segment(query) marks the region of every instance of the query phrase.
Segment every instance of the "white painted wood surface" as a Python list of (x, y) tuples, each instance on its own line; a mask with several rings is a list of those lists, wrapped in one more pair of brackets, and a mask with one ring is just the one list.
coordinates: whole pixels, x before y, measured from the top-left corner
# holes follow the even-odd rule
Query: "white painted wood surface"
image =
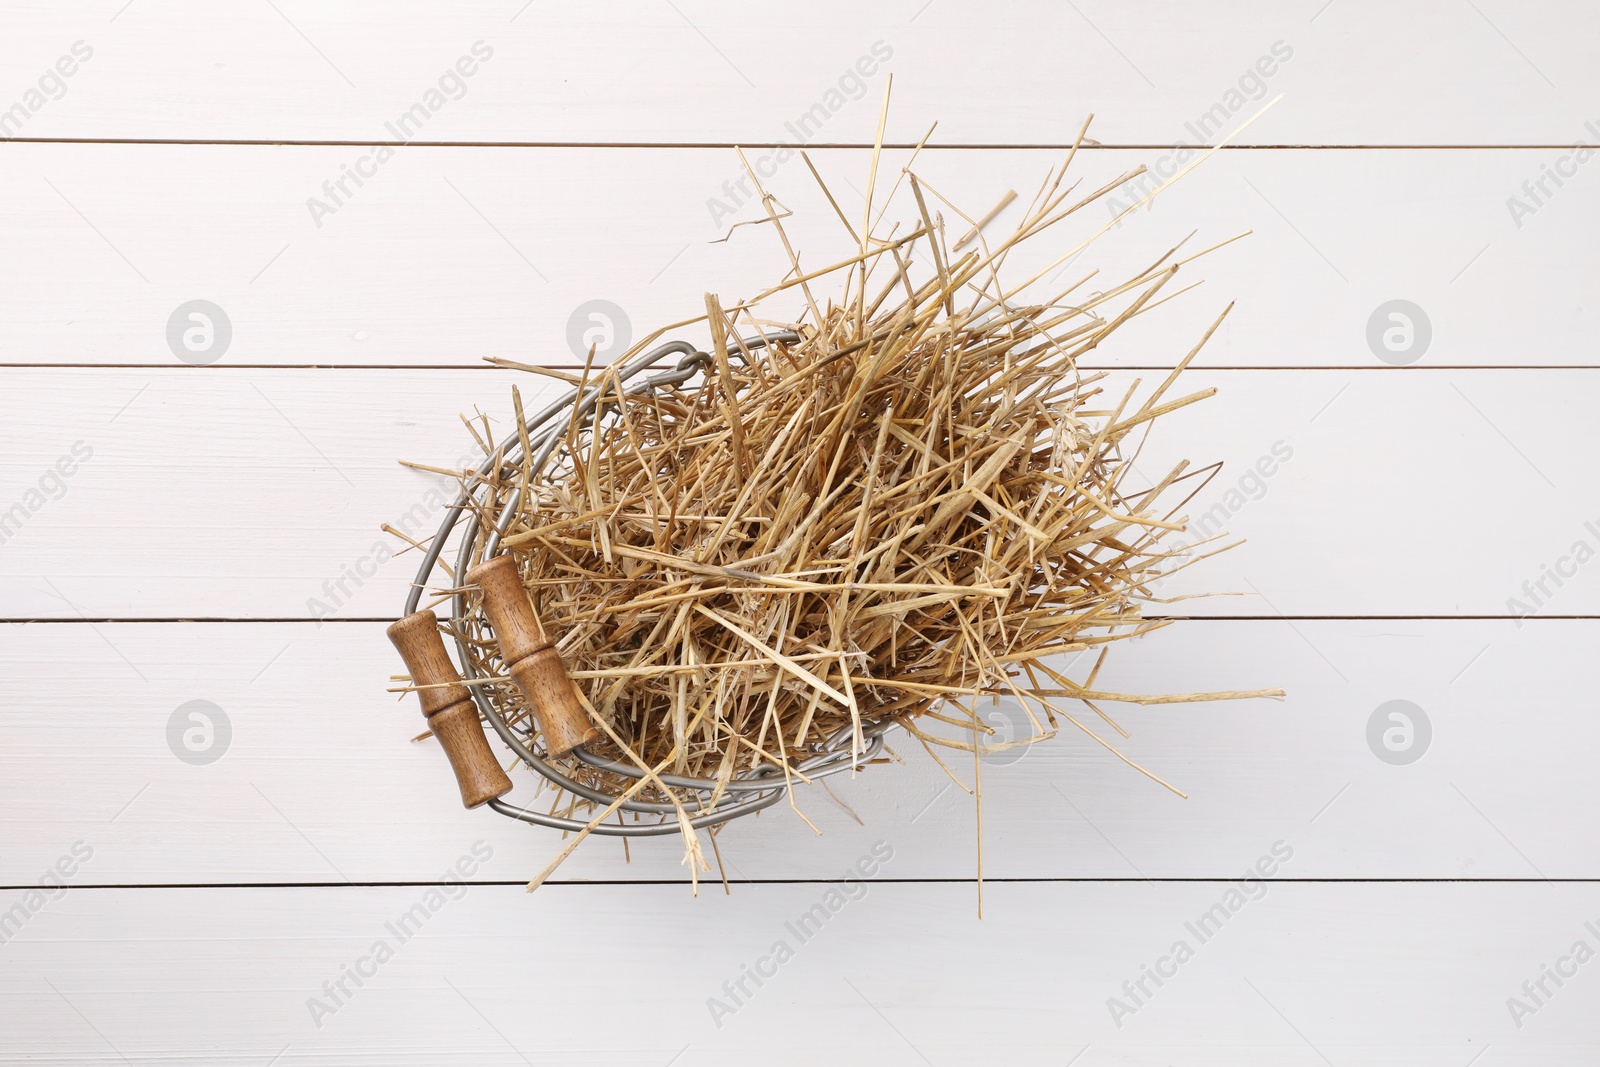
[[(976, 1064), (1238, 1064), (1279, 1067), (1356, 1063), (1396, 1067), (1452, 1067), (1472, 1061), (1556, 1067), (1593, 1062), (1594, 960), (1516, 1028), (1505, 1001), (1590, 934), (1600, 897), (1593, 884), (1266, 884), (1203, 943), (1186, 927), (1226, 897), (1227, 883), (1041, 883), (986, 886), (984, 920), (976, 920), (972, 885), (864, 883), (804, 944), (785, 926), (825, 901), (828, 885), (749, 886), (695, 900), (677, 887), (560, 886), (528, 898), (519, 887), (452, 888), (403, 945), (388, 928), (427, 897), (423, 887), (279, 890), (73, 890), (38, 911), (6, 950), (7, 1040), (20, 1058), (77, 1050), (71, 1061), (242, 1064), (589, 1064), (747, 1063)], [(794, 954), (718, 1029), (706, 1002), (775, 950), (786, 939)], [(1184, 939), (1194, 954), (1118, 1028), (1106, 1002), (1168, 955)], [(317, 1026), (306, 1001), (359, 964), (372, 975)], [(1271, 851), (1266, 839), (1236, 857), (1241, 871)], [(392, 958), (362, 965), (380, 938), (390, 941)], [(470, 855), (470, 835), (451, 858)]]
[[(374, 153), (372, 148), (10, 144), (0, 189), (16, 219), (0, 260), (9, 313), (0, 323), (0, 362), (172, 364), (165, 324), (178, 304), (201, 297), (222, 306), (234, 325), (225, 364), (475, 366), (487, 355), (554, 364), (581, 363), (568, 344), (568, 320), (583, 302), (604, 298), (621, 306), (635, 337), (701, 313), (706, 290), (738, 300), (788, 269), (781, 245), (763, 228), (727, 229), (761, 215), (760, 203), (723, 185), (745, 178), (733, 149), (412, 148), (395, 155), (335, 210), (313, 219), (307, 200), (332, 204), (322, 187)], [(1415, 366), (1597, 365), (1592, 279), (1600, 265), (1600, 198), (1586, 169), (1531, 214), (1513, 218), (1506, 201), (1564, 153), (1530, 150), (1243, 151), (1218, 153), (1058, 273), (1050, 295), (1096, 270), (1107, 280), (1144, 266), (1190, 234), (1194, 251), (1249, 231), (1251, 236), (1185, 268), (1202, 288), (1132, 326), (1094, 362), (1158, 367), (1187, 350), (1226, 302), (1239, 304), (1197, 365), (1384, 367), (1367, 344), (1367, 322), (1381, 303), (1404, 298), (1422, 307), (1433, 337)], [(985, 214), (1009, 188), (1029, 198), (1062, 150), (928, 151), (918, 161), (919, 174), (970, 217)], [(818, 267), (849, 254), (849, 242), (802, 161), (791, 158), (769, 181), (794, 218), (786, 221), (804, 263)], [(1173, 152), (1153, 149), (1082, 152), (1074, 165), (1088, 191), (1140, 166), (1172, 168)], [(819, 149), (813, 159), (846, 211), (860, 211), (870, 152)], [(1107, 223), (1110, 206), (1093, 204), (1055, 238), (1012, 256), (1018, 282)], [(992, 225), (1015, 225), (1023, 206), (1016, 203)], [(946, 210), (951, 229), (968, 227)], [(888, 155), (900, 167), (910, 151)]]
[[(1152, 707), (1106, 706), (1132, 736), (1116, 740), (1092, 714), (1087, 723), (1126, 754), (1189, 795), (1184, 800), (1135, 772), (1066, 722), (1055, 739), (984, 761), (984, 871), (993, 878), (1224, 877), (1257, 841), (1286, 837), (1298, 848), (1293, 874), (1313, 878), (1586, 878), (1600, 868), (1600, 842), (1570, 830), (1600, 820), (1600, 789), (1585, 770), (1600, 737), (1591, 705), (1567, 698), (1583, 686), (1600, 622), (1427, 620), (1227, 621), (1178, 624), (1120, 647), (1100, 675), (1105, 685), (1134, 693), (1282, 686), (1288, 699)], [(326, 624), (33, 624), (11, 633), (0, 667), (0, 721), (13, 744), (0, 755), (0, 881), (26, 884), (78, 838), (97, 850), (83, 876), (96, 884), (425, 880), (453, 860), (461, 841), (479, 835), (496, 847), (502, 878), (531, 877), (551, 855), (553, 836), (487, 812), (463, 810), (433, 742), (409, 743), (424, 727), (414, 703), (383, 692), (399, 665), (376, 623)], [(818, 838), (785, 806), (730, 826), (719, 838), (731, 879), (810, 878), (846, 864), (879, 836), (895, 842), (897, 878), (972, 878), (977, 858), (973, 805), (903, 733), (890, 741), (905, 762), (829, 783), (866, 825), (858, 824), (819, 787), (800, 791), (801, 810), (825, 831)], [(618, 842), (589, 841), (560, 872), (563, 879), (687, 879), (671, 839), (633, 843), (628, 863)], [(1393, 698), (1415, 702), (1433, 725), (1425, 758), (1406, 767), (1381, 764), (1366, 747), (1367, 720)], [(219, 762), (195, 767), (173, 758), (165, 730), (175, 708), (197, 698), (216, 704), (232, 731)], [(72, 790), (39, 752), (75, 759)], [(1011, 722), (1005, 705), (989, 713), (1000, 730)], [(531, 795), (531, 776), (518, 770), (519, 798)], [(970, 762), (952, 766), (970, 784)], [(46, 693), (34, 679), (57, 679)]]
[[(0, 1063), (1073, 1063), (1431, 1065), (1591, 1063), (1600, 1057), (1600, 963), (1578, 965), (1558, 986), (1577, 941), (1600, 951), (1592, 664), (1600, 591), (1587, 556), (1596, 549), (1595, 175), (1565, 146), (1600, 141), (1588, 5), (1421, 3), (719, 5), (684, 1), (553, 10), (523, 3), (219, 5), (190, 0), (0, 5)], [(799, 796), (818, 838), (784, 807), (719, 839), (732, 879), (693, 898), (663, 843), (590, 842), (533, 898), (519, 887), (558, 846), (558, 838), (457, 803), (413, 704), (383, 692), (397, 666), (380, 623), (397, 611), (409, 556), (382, 564), (361, 586), (383, 523), (421, 522), (430, 479), (393, 461), (455, 463), (466, 453), (456, 419), (475, 406), (503, 420), (510, 373), (478, 369), (484, 355), (571, 366), (568, 319), (584, 301), (615, 300), (636, 336), (782, 272), (769, 234), (710, 243), (755, 206), (722, 189), (740, 173), (732, 147), (792, 140), (784, 125), (820, 103), (827, 112), (802, 138), (842, 201), (856, 206), (885, 72), (896, 92), (888, 140), (941, 123), (918, 170), (972, 214), (1012, 188), (1026, 194), (1096, 111), (1097, 147), (1078, 160), (1087, 181), (1165, 162), (1217, 105), (1236, 123), (1259, 105), (1229, 89), (1281, 40), (1259, 96), (1285, 97), (1240, 138), (1071, 266), (1112, 274), (1196, 232), (1196, 247), (1251, 229), (1248, 239), (1192, 265), (1207, 284), (1146, 320), (1092, 360), (1118, 383), (1187, 349), (1201, 325), (1237, 299), (1190, 385), (1220, 394), (1170, 421), (1146, 455), (1226, 461), (1190, 510), (1249, 540), (1169, 585), (1244, 595), (1175, 605), (1217, 619), (1184, 622), (1117, 650), (1106, 681), (1133, 691), (1284, 685), (1284, 701), (1119, 709), (1125, 751), (1190, 794), (1182, 801), (1121, 764), (1070, 727), (1013, 763), (984, 764), (985, 918), (977, 922), (971, 802), (902, 738), (904, 763), (833, 781), (864, 827), (818, 789)], [(479, 844), (492, 853), (454, 898), (319, 1027), (306, 1001), (369, 953), (389, 922), (448, 888), (446, 871)], [(318, 227), (306, 201), (390, 136), (383, 128), (441, 87), (442, 101), (411, 140)], [(213, 300), (230, 315), (234, 337), (219, 362), (184, 368), (167, 347), (166, 325), (182, 302)], [(772, 186), (808, 263), (841, 245), (802, 164), (780, 167)], [(1390, 368), (1370, 349), (1368, 318), (1382, 302), (1405, 298), (1425, 309), (1430, 348), (1408, 368)], [(1381, 704), (1407, 699), (1432, 727), (1426, 754), (1408, 766), (1378, 760), (1366, 739)], [(168, 720), (182, 703), (209, 699), (232, 731), (225, 755), (204, 767), (169, 749)], [(1281, 840), (1294, 855), (1203, 945), (1186, 924)], [(894, 856), (803, 946), (784, 924), (828, 898), (845, 870), (885, 841)], [(784, 937), (797, 954), (718, 1027), (707, 1004)], [(1198, 949), (1152, 997), (1122, 990), (1186, 938)], [(481, 39), (492, 54), (454, 99), (439, 77)], [(832, 106), (828, 90), (881, 40), (891, 54)], [(1248, 471), (1281, 441), (1293, 454), (1256, 482)]]
[(1169, 0), (1135, 5), (1014, 0), (989, 13), (950, 0), (742, 5), (730, 0), (629, 0), (593, 10), (479, 0), (447, 6), (365, 0), (329, 7), (302, 0), (255, 5), (101, 0), (14, 8), (6, 14), (3, 58), (19, 93), (80, 39), (95, 50), (61, 95), (28, 119), (24, 136), (107, 138), (376, 140), (387, 136), (383, 125), (419, 101), (477, 40), (494, 49), (458, 96), (448, 84), (419, 136), (444, 141), (769, 143), (789, 139), (784, 126), (821, 102), (880, 40), (890, 53), (858, 100), (850, 81), (814, 141), (871, 144), (883, 71), (892, 72), (903, 93), (889, 135), (911, 144), (936, 120), (946, 143), (1069, 144), (1083, 113), (1098, 113), (1105, 143), (1172, 144), (1208, 109), (1262, 93), (1245, 75), (1267, 58), (1263, 89), (1302, 101), (1250, 130), (1249, 141), (1265, 144), (1570, 144), (1584, 133), (1600, 83), (1588, 49), (1598, 24), (1590, 6), (1567, 2), (1384, 3), (1374, 0), (1282, 4), (1253, 0), (1201, 7)]
[[(4, 461), (6, 499), (18, 500), (78, 441), (94, 451), (56, 499), (45, 498), (0, 552), (6, 618), (380, 618), (394, 615), (416, 570), (413, 554), (379, 561), (398, 542), (378, 529), (385, 522), (424, 537), (440, 522), (449, 479), (399, 466), (397, 458), (458, 469), (474, 445), (456, 415), (482, 409), (508, 427), (511, 383), (520, 382), (530, 403), (559, 386), (526, 372), (410, 370), (11, 369), (0, 409), (22, 442)], [(1186, 511), (1201, 533), (1227, 529), (1246, 544), (1169, 579), (1162, 593), (1234, 592), (1173, 608), (1200, 615), (1513, 615), (1512, 598), (1534, 605), (1523, 588), (1583, 540), (1600, 547), (1600, 504), (1592, 496), (1590, 412), (1600, 405), (1600, 371), (1196, 371), (1188, 389), (1217, 388), (1217, 395), (1163, 420), (1138, 465), (1153, 480), (1180, 459), (1226, 465)], [(1600, 567), (1574, 567), (1559, 587), (1546, 580), (1543, 614), (1595, 614), (1600, 603)], [(1540, 521), (1485, 530), (1487, 497), (1497, 492), (1528, 502)], [(1119, 396), (1135, 375), (1122, 372), (1107, 381)]]

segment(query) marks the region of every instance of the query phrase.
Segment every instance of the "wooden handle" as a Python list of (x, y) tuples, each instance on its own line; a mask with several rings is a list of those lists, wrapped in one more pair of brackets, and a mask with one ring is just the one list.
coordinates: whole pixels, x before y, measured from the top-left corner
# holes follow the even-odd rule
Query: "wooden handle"
[(417, 691), (429, 727), (442, 746), (455, 773), (465, 807), (472, 808), (512, 791), (512, 784), (490, 749), (469, 690), (464, 685), (445, 649), (433, 611), (422, 610), (393, 623), (386, 632), (404, 660), (414, 685), (453, 684)]
[(483, 609), (495, 633), (508, 672), (522, 692), (544, 736), (548, 753), (553, 757), (566, 756), (573, 748), (598, 738), (599, 731), (586, 715), (575, 687), (534, 612), (512, 557), (499, 555), (474, 567), (467, 575), (467, 583), (482, 588)]

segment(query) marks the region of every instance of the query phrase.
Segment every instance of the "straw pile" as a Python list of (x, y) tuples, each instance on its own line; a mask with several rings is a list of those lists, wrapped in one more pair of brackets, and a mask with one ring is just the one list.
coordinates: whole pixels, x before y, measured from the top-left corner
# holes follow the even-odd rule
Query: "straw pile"
[[(791, 250), (789, 276), (752, 299), (729, 305), (707, 294), (703, 316), (659, 330), (633, 350), (698, 327), (712, 361), (704, 376), (679, 388), (628, 395), (608, 370), (591, 366), (569, 380), (608, 387), (609, 409), (572, 424), (544, 470), (520, 472), (531, 491), (503, 544), (516, 555), (535, 605), (596, 716), (608, 727), (603, 753), (653, 770), (721, 779), (764, 762), (788, 768), (832, 732), (890, 718), (933, 753), (968, 753), (951, 774), (976, 777), (978, 753), (1050, 738), (1064, 721), (1113, 751), (1109, 733), (1126, 734), (1102, 706), (1281, 695), (1279, 690), (1151, 696), (1100, 691), (1094, 683), (1107, 646), (1166, 623), (1140, 618), (1155, 579), (1206, 554), (1167, 552), (1162, 539), (1184, 528), (1180, 507), (1215, 469), (1178, 464), (1140, 479), (1134, 464), (1144, 437), (1161, 417), (1211, 394), (1174, 389), (1197, 344), (1159, 384), (1111, 392), (1077, 363), (1126, 323), (1168, 299), (1186, 259), (1173, 251), (1121, 283), (1084, 293), (1091, 271), (1080, 270), (1057, 291), (1029, 295), (1109, 224), (1025, 281), (1001, 283), (1008, 253), (1050, 232), (1143, 171), (1090, 191), (1066, 180), (1078, 147), (1045, 178), (1014, 230), (993, 240), (904, 166), (900, 171), (910, 218), (885, 235), (872, 203), (882, 155), (874, 151), (865, 214), (852, 223), (828, 195), (856, 253), (826, 266), (803, 265)], [(1034, 727), (1030, 737), (996, 741), (980, 706), (999, 697), (1017, 701)], [(804, 300), (799, 322), (762, 320), (758, 305), (791, 290)], [(781, 328), (800, 334), (796, 342), (747, 349), (739, 339)], [(1063, 671), (1062, 654), (1091, 650), (1090, 669), (1076, 682)], [(789, 249), (781, 207), (762, 189), (770, 227)], [(965, 242), (946, 242), (945, 215), (961, 218)], [(592, 811), (583, 801), (557, 796), (553, 811)], [(699, 841), (685, 828), (690, 860), (699, 867)], [(492, 646), (482, 646), (484, 669), (499, 674)], [(574, 763), (570, 773), (596, 783), (596, 772)], [(519, 698), (507, 686), (498, 697), (514, 709)], [(631, 781), (599, 783), (620, 793)]]

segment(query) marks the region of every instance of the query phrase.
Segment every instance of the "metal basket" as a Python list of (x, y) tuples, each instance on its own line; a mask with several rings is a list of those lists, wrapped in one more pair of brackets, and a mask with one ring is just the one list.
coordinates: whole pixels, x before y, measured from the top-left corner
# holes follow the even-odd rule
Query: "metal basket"
[[(859, 746), (849, 726), (808, 747), (809, 755), (787, 768), (766, 762), (737, 774), (718, 791), (716, 780), (667, 774), (656, 776), (675, 792), (678, 802), (630, 798), (618, 806), (626, 821), (595, 825), (591, 833), (609, 836), (651, 836), (680, 833), (677, 815), (679, 804), (689, 813), (692, 827), (717, 825), (773, 805), (786, 794), (790, 775), (813, 780), (858, 767), (881, 754), (884, 733), (895, 724), (887, 719), (863, 722)], [(461, 524), (455, 573), (463, 576), (472, 565), (499, 554), (500, 543), (521, 506), (520, 478), (495, 475), (521, 471), (521, 439), (512, 436), (485, 460), (443, 519), (424, 556), (405, 603), (405, 615), (416, 611), (438, 560), (457, 525)], [(593, 803), (608, 807), (616, 797), (575, 780), (537, 750), (532, 721), (514, 723), (497, 701), (496, 685), (475, 684), (468, 687), (483, 718), (522, 762), (557, 786)], [(711, 365), (713, 357), (684, 341), (673, 341), (637, 357), (616, 372), (629, 394), (684, 386)], [(590, 416), (606, 386), (600, 383), (572, 390), (526, 421), (533, 458), (529, 476), (539, 478), (570, 419)], [(484, 679), (469, 651), (467, 633), (486, 629), (483, 618), (462, 590), (450, 597), (450, 627), (455, 636), (461, 676), (469, 681)], [(588, 822), (541, 812), (496, 798), (487, 803), (501, 814), (533, 824), (569, 831), (583, 831)], [(636, 780), (644, 775), (639, 767), (597, 756), (579, 746), (570, 754), (575, 761), (622, 778)], [(743, 349), (730, 348), (730, 354), (742, 359), (744, 350), (800, 340), (789, 330), (742, 340)], [(681, 357), (671, 369), (639, 377), (648, 368), (673, 354)], [(493, 518), (492, 525), (480, 520), (480, 515)]]

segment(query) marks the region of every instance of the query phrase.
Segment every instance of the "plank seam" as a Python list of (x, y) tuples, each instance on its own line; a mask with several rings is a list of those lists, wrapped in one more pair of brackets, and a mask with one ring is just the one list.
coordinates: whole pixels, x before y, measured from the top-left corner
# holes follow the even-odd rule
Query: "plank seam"
[[(1544, 614), (1524, 616), (1501, 614), (1445, 615), (1435, 614), (1343, 615), (1148, 615), (1142, 617), (1147, 621), (1218, 622), (1287, 622), (1352, 621), (1375, 622), (1400, 621), (1520, 621), (1526, 623), (1600, 620), (1598, 614)], [(373, 617), (168, 617), (19, 618), (0, 617), (0, 623), (18, 625), (155, 624), (387, 624), (396, 621), (393, 616)]]
[[(28, 144), (214, 146), (225, 147), (342, 147), (369, 148), (394, 147), (392, 142), (364, 140), (90, 137), (20, 137), (0, 138), (1, 141)], [(787, 143), (758, 141), (694, 142), (612, 141), (413, 141), (404, 142), (407, 148), (635, 149), (690, 150), (774, 149), (794, 147)], [(1571, 149), (1578, 146), (1568, 143), (1407, 143), (1371, 144), (1323, 143), (1275, 144), (1228, 144), (1219, 147), (1221, 151), (1456, 151), (1468, 150), (1515, 151)], [(1070, 142), (1041, 143), (1019, 142), (984, 143), (960, 142), (924, 145), (923, 151), (981, 151), (1014, 150), (1069, 151), (1075, 146)], [(1079, 151), (1122, 150), (1171, 151), (1194, 146), (1171, 143), (1100, 143), (1080, 145)], [(807, 150), (871, 150), (875, 146), (868, 142), (817, 142), (806, 144)], [(910, 150), (918, 146), (913, 142), (883, 143), (883, 149)]]
[[(451, 886), (488, 887), (523, 887), (525, 879), (444, 882), (423, 880), (413, 881), (147, 883), (113, 883), (75, 884), (66, 888), (75, 891), (249, 889), (300, 889), (421, 888)], [(1554, 884), (1600, 884), (1600, 877), (1459, 877), (1273, 877), (1273, 884)], [(1154, 883), (1193, 884), (1232, 884), (1238, 881), (1238, 875), (1150, 877), (1084, 876), (1067, 877), (1037, 876), (984, 877), (983, 884), (1129, 884)], [(572, 887), (599, 886), (691, 886), (689, 879), (551, 879), (543, 885)], [(977, 879), (969, 877), (875, 878), (875, 884), (921, 885), (926, 884), (977, 885)], [(837, 885), (839, 878), (754, 879), (729, 879), (728, 885)], [(38, 890), (38, 884), (0, 885), (0, 892)]]
[[(90, 363), (0, 362), (0, 369), (95, 370), (125, 369), (162, 370), (185, 372), (338, 370), (343, 371), (469, 371), (514, 373), (511, 369), (482, 364), (350, 364), (328, 363), (278, 364), (216, 364), (196, 366), (173, 363)], [(1600, 364), (1450, 364), (1401, 366), (1352, 364), (1287, 365), (1214, 365), (1190, 364), (1189, 372), (1393, 372), (1397, 373), (1437, 371), (1600, 371)], [(1078, 365), (1083, 370), (1170, 372), (1172, 365), (1152, 365), (1085, 362)], [(581, 371), (584, 365), (575, 363), (539, 363), (534, 365), (550, 370)]]

